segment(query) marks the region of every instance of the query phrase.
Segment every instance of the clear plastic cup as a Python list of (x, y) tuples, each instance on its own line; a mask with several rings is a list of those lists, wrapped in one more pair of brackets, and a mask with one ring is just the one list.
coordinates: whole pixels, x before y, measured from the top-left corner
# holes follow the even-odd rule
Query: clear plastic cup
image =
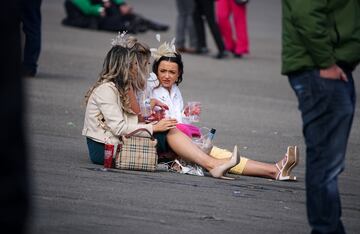
[(185, 111), (188, 111), (188, 118), (190, 122), (199, 122), (200, 120), (201, 107), (201, 103), (197, 101), (190, 101), (192, 102), (188, 102), (187, 105), (188, 110)]

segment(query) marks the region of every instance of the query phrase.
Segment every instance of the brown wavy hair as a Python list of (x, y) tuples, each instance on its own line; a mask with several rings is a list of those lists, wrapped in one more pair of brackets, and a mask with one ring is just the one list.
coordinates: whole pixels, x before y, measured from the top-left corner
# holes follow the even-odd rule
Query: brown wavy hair
[(130, 63), (129, 50), (124, 47), (116, 45), (112, 47), (105, 57), (101, 73), (100, 72), (99, 78), (96, 82), (87, 92), (85, 96), (85, 104), (87, 104), (90, 96), (95, 88), (96, 88), (102, 84), (108, 82), (113, 82), (118, 90), (122, 104), (124, 110), (130, 113), (134, 113), (133, 112), (130, 107), (129, 97), (127, 94), (130, 88), (131, 82), (129, 75), (129, 69)]
[(135, 114), (130, 105), (130, 98), (128, 94), (131, 85), (135, 92), (143, 91), (146, 86), (146, 82), (149, 75), (149, 61), (151, 54), (149, 47), (145, 44), (140, 42), (134, 37), (129, 37), (126, 41), (126, 45), (125, 46), (116, 45), (112, 47), (105, 57), (102, 70), (97, 81), (87, 92), (85, 96), (85, 105), (87, 104), (90, 96), (95, 88), (106, 82), (113, 82), (118, 90), (123, 109), (129, 113)]
[(135, 92), (142, 91), (145, 89), (147, 80), (149, 76), (150, 72), (149, 61), (150, 61), (151, 53), (149, 46), (146, 44), (138, 41), (137, 38), (131, 36), (126, 39), (126, 45), (129, 50), (130, 67), (129, 74), (131, 78), (132, 85)]

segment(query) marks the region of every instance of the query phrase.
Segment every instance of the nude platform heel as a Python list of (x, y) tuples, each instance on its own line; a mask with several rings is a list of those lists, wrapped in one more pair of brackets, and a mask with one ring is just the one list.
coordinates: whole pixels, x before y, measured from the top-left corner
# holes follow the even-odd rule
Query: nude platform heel
[(230, 168), (231, 168), (237, 165), (240, 161), (240, 154), (238, 154), (237, 145), (235, 145), (232, 156), (229, 161), (214, 168), (209, 171), (210, 174), (215, 178), (225, 179), (229, 180), (233, 180), (234, 178), (224, 176)]
[(289, 181), (296, 181), (296, 176), (294, 176), (290, 175), (293, 168), (298, 164), (299, 160), (299, 151), (297, 146), (288, 146), (286, 156), (285, 154), (285, 158), (281, 161), (281, 166), (279, 166), (279, 162), (275, 164), (279, 172), (276, 178), (276, 180)]

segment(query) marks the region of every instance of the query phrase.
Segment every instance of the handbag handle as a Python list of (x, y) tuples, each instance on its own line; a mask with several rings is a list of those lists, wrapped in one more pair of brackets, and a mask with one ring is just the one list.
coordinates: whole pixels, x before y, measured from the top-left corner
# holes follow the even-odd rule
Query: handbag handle
[(149, 135), (151, 140), (154, 141), (155, 139), (154, 137), (148, 129), (144, 128), (140, 128), (135, 130), (134, 131), (129, 133), (123, 136), (126, 138), (129, 138), (135, 134), (141, 131), (146, 131)]

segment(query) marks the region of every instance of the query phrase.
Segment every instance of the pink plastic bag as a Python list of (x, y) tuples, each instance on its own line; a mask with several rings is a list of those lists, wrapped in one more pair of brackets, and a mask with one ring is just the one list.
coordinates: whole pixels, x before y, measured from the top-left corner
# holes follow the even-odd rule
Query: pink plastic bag
[(182, 123), (178, 124), (177, 123), (176, 127), (185, 134), (191, 138), (194, 137), (201, 137), (201, 133), (199, 128), (196, 126), (191, 124), (187, 124)]

